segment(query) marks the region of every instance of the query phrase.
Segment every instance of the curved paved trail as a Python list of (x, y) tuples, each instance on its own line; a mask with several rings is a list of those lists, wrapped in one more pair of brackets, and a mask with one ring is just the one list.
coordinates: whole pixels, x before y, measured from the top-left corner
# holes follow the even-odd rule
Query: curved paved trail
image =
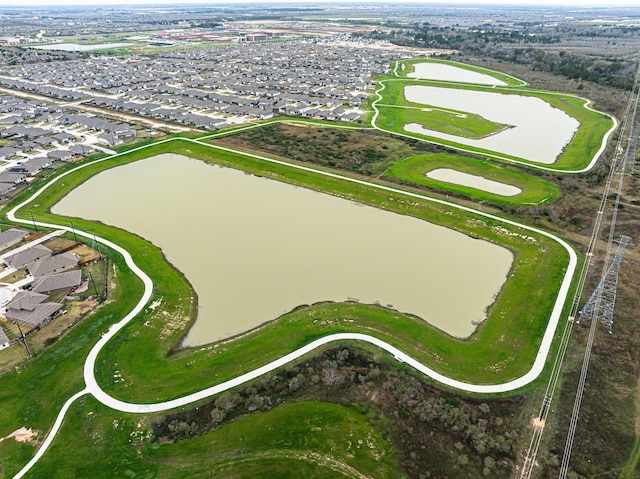
[[(611, 127), (603, 137), (600, 147), (584, 168), (577, 170), (569, 170), (540, 165), (533, 162), (523, 161), (510, 158), (497, 154), (482, 152), (459, 145), (455, 145), (448, 143), (444, 143), (435, 139), (422, 138), (382, 128), (376, 124), (380, 112), (377, 105), (383, 98), (381, 93), (386, 87), (385, 83), (391, 81), (419, 81), (422, 79), (405, 78), (399, 76), (395, 68), (394, 73), (397, 78), (382, 80), (378, 82), (379, 86), (374, 93), (377, 97), (371, 104), (374, 114), (371, 120), (371, 125), (377, 130), (394, 135), (447, 147), (460, 151), (490, 158), (510, 163), (550, 172), (568, 174), (575, 174), (588, 172), (593, 168), (604, 151), (610, 137), (617, 128), (619, 123), (616, 118), (608, 114), (596, 110), (591, 107), (591, 100), (582, 97), (574, 96), (584, 101), (584, 108), (591, 111), (607, 116), (614, 122)], [(494, 89), (500, 91), (512, 92), (522, 91), (520, 87), (494, 87)], [(564, 94), (560, 93), (550, 92), (531, 89), (525, 91), (536, 93), (536, 92), (560, 96)], [(461, 85), (457, 82), (438, 81), (437, 83), (444, 84)]]
[[(437, 372), (395, 347), (373, 336), (357, 333), (345, 333), (328, 335), (256, 369), (227, 381), (172, 400), (148, 404), (128, 403), (112, 397), (101, 388), (95, 377), (95, 365), (97, 357), (103, 347), (143, 309), (152, 296), (153, 283), (150, 277), (137, 266), (131, 254), (123, 248), (107, 239), (76, 229), (74, 234), (103, 243), (122, 255), (128, 267), (144, 282), (144, 293), (134, 308), (108, 331), (92, 348), (84, 364), (85, 389), (72, 396), (63, 406), (48, 436), (32, 460), (14, 477), (20, 479), (33, 467), (46, 451), (58, 431), (69, 408), (75, 400), (87, 394), (91, 394), (102, 403), (119, 411), (135, 413), (158, 412), (180, 407), (240, 385), (289, 363), (323, 345), (338, 341), (351, 340), (368, 342), (390, 353), (399, 361), (405, 362), (422, 373), (448, 386), (469, 392), (482, 393), (500, 393), (515, 390), (528, 384), (537, 378), (543, 370), (571, 283), (576, 268), (577, 258), (573, 249), (564, 241), (548, 232), (467, 207), (394, 188), (286, 162), (227, 148), (211, 145), (195, 140), (181, 138), (180, 141), (189, 141), (223, 151), (232, 152), (264, 161), (342, 180), (451, 207), (539, 234), (558, 242), (568, 253), (569, 261), (541, 344), (531, 369), (522, 376), (502, 384), (482, 385), (468, 383), (449, 378)], [(78, 166), (54, 178), (26, 200), (7, 213), (7, 217), (14, 222), (32, 224), (31, 220), (17, 218), (16, 213), (65, 176), (87, 166), (108, 160), (161, 143), (175, 141), (168, 139)], [(42, 227), (71, 231), (70, 227), (42, 222), (35, 223)]]

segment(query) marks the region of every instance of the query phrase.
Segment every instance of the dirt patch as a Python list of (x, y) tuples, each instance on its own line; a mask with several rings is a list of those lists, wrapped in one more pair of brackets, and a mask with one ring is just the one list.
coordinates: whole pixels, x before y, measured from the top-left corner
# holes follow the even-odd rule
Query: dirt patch
[(70, 239), (60, 237), (56, 237), (46, 242), (45, 246), (52, 250), (54, 255), (62, 251), (74, 245), (76, 242)]
[(542, 419), (538, 417), (533, 417), (531, 421), (531, 426), (534, 428), (540, 429), (544, 428), (545, 423), (544, 419)]
[(80, 262), (90, 261), (99, 258), (100, 254), (95, 250), (84, 244), (82, 244), (75, 248), (70, 251), (80, 257)]
[(25, 427), (21, 427), (7, 436), (0, 438), (0, 442), (6, 439), (10, 439), (12, 438), (16, 441), (22, 443), (27, 443), (35, 445), (36, 441), (35, 440), (38, 435), (38, 432), (31, 429)]

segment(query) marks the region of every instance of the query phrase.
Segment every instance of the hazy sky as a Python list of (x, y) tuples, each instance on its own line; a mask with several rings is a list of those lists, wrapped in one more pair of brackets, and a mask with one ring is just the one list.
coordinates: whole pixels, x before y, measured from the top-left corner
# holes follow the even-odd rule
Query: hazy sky
[[(165, 5), (189, 3), (194, 4), (205, 4), (214, 5), (218, 4), (275, 3), (313, 4), (324, 3), (347, 3), (352, 4), (357, 2), (350, 0), (327, 0), (323, 2), (316, 0), (267, 0), (267, 2), (259, 2), (255, 0), (225, 0), (221, 1), (201, 0), (27, 0), (28, 6), (37, 6), (44, 5), (48, 6), (79, 5), (128, 5), (161, 4)], [(367, 0), (367, 3), (387, 4), (392, 3), (420, 3), (424, 5), (444, 3), (455, 4), (520, 5), (534, 5), (599, 6), (629, 6), (633, 7), (640, 6), (639, 0), (481, 0), (477, 1), (467, 0)], [(0, 6), (25, 6), (25, 0), (0, 0)]]

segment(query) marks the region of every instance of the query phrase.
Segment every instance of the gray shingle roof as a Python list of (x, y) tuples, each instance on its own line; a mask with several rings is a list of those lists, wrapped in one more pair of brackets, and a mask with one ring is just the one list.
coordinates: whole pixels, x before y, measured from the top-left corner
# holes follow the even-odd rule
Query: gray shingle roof
[(16, 296), (12, 302), (7, 305), (8, 310), (5, 315), (8, 320), (34, 327), (39, 325), (46, 321), (49, 317), (62, 308), (62, 304), (48, 301), (46, 295), (35, 293), (31, 291), (20, 291)]
[(12, 228), (0, 233), (0, 250), (7, 248), (12, 245), (17, 243), (23, 238), (29, 235), (28, 231)]
[(14, 254), (6, 257), (4, 261), (10, 266), (19, 269), (34, 261), (46, 256), (51, 255), (52, 251), (48, 248), (39, 244), (37, 244), (29, 248)]
[(38, 305), (46, 301), (48, 297), (47, 295), (38, 293), (31, 291), (19, 291), (13, 299), (13, 300), (6, 305), (6, 308), (11, 309), (30, 311), (34, 311)]
[(0, 347), (10, 342), (9, 339), (2, 328), (0, 326)]
[(43, 276), (36, 278), (32, 284), (31, 290), (35, 292), (44, 293), (61, 289), (69, 289), (80, 285), (82, 280), (81, 277), (81, 270), (70, 271), (51, 275)]
[(28, 266), (30, 273), (35, 277), (44, 276), (78, 264), (78, 260), (74, 254), (70, 252), (67, 252), (38, 260)]

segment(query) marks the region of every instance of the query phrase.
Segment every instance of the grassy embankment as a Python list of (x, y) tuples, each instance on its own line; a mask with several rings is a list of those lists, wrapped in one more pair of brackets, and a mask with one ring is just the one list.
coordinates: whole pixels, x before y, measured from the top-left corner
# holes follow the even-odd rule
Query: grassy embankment
[(398, 102), (388, 103), (384, 99), (376, 104), (381, 113), (384, 111), (384, 123), (378, 122), (379, 126), (389, 124), (403, 126), (414, 122), (430, 129), (465, 138), (480, 139), (490, 136), (508, 128), (509, 125), (492, 122), (479, 115), (467, 112), (423, 105), (405, 100), (402, 105)]
[[(249, 128), (234, 131), (235, 134), (211, 137), (215, 144), (243, 151), (269, 155), (292, 163), (299, 162), (363, 175), (375, 182), (379, 176), (385, 181), (400, 182), (410, 182), (413, 187), (464, 196), (477, 201), (511, 205), (544, 204), (554, 201), (560, 194), (554, 183), (526, 173), (522, 168), (466, 154), (445, 153), (444, 147), (401, 137), (370, 129), (363, 133), (360, 129), (331, 129), (290, 122), (267, 122), (253, 125)], [(489, 193), (475, 188), (464, 188), (452, 183), (430, 180), (423, 175), (435, 167), (445, 167), (520, 187), (524, 192), (512, 197), (506, 197)]]
[(207, 477), (214, 473), (215, 477), (262, 477), (279, 478), (300, 477), (331, 478), (335, 477), (358, 478), (363, 476), (381, 478), (401, 478), (392, 446), (370, 422), (371, 418), (352, 407), (307, 401), (283, 405), (266, 412), (245, 417), (205, 435), (176, 443), (150, 443), (143, 437), (154, 417), (120, 413), (110, 410), (93, 399), (85, 397), (72, 407), (60, 433), (60, 440), (56, 440), (52, 450), (41, 459), (29, 475), (33, 478), (44, 478), (105, 477), (178, 478)]
[[(530, 204), (539, 205), (549, 203), (558, 198), (560, 194), (558, 187), (552, 183), (507, 166), (488, 161), (445, 153), (441, 154), (428, 154), (410, 157), (390, 167), (382, 174), (428, 187), (460, 194), (479, 201), (487, 201), (515, 206)], [(504, 196), (484, 191), (480, 189), (440, 181), (427, 177), (427, 173), (438, 168), (447, 168), (514, 186), (519, 188), (523, 191), (513, 196)]]
[[(455, 228), (469, 235), (509, 246), (515, 253), (515, 262), (508, 280), (490, 311), (489, 318), (469, 340), (460, 340), (448, 336), (419, 319), (380, 307), (351, 303), (326, 303), (299, 309), (237, 339), (192, 351), (171, 352), (179, 342), (194, 315), (195, 300), (187, 281), (164, 260), (159, 249), (138, 237), (124, 231), (79, 219), (74, 221), (75, 227), (107, 237), (131, 251), (139, 266), (151, 276), (155, 284), (154, 299), (162, 298), (163, 306), (153, 311), (147, 309), (107, 346), (99, 356), (97, 375), (99, 382), (112, 394), (123, 399), (148, 402), (177, 397), (230, 378), (261, 365), (326, 334), (349, 331), (360, 331), (373, 334), (398, 347), (439, 371), (454, 378), (479, 383), (497, 383), (518, 377), (528, 370), (536, 354), (566, 263), (566, 253), (561, 246), (540, 236), (440, 205), (294, 169), (288, 166), (270, 164), (244, 155), (228, 153), (194, 142), (176, 140), (159, 144), (90, 166), (64, 178), (59, 187), (46, 192), (38, 199), (40, 205), (32, 210), (36, 219), (64, 223), (69, 221), (46, 212), (49, 207), (86, 178), (106, 168), (167, 151), (185, 154), (268, 177), (301, 185)], [(127, 290), (128, 296), (137, 297), (140, 291), (139, 286)], [(123, 380), (114, 378), (114, 370), (119, 370)]]
[[(430, 129), (451, 133), (451, 130), (440, 126), (442, 114), (403, 108), (398, 107), (426, 108), (427, 106), (406, 101), (403, 87), (413, 85), (431, 86), (536, 97), (565, 112), (580, 122), (580, 126), (570, 142), (554, 164), (544, 166), (553, 170), (580, 170), (588, 164), (601, 146), (601, 140), (613, 124), (613, 120), (604, 114), (586, 109), (587, 100), (569, 95), (512, 87), (485, 87), (474, 85), (388, 77), (380, 77), (378, 91), (383, 98), (375, 104), (380, 112), (375, 124), (385, 131), (405, 135), (507, 161), (513, 160), (534, 165), (538, 164), (523, 158), (502, 154), (449, 141), (404, 131), (404, 126), (408, 123), (418, 123)], [(469, 116), (464, 124), (465, 128), (478, 133), (487, 128), (484, 122), (475, 122), (475, 117)]]

